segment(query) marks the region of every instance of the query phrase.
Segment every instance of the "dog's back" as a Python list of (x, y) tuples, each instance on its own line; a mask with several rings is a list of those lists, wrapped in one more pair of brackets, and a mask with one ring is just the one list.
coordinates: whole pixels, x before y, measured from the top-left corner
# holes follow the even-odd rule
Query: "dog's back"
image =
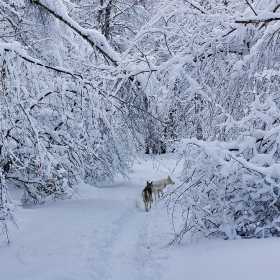
[(150, 194), (148, 190), (148, 189), (145, 188), (142, 192), (142, 195), (144, 203), (147, 202), (148, 203), (150, 199)]
[(155, 189), (163, 189), (165, 187), (165, 183), (164, 185), (166, 179), (162, 179), (157, 181), (152, 181), (153, 187)]
[(158, 198), (160, 198), (160, 192), (162, 196), (163, 194), (163, 190), (167, 185), (172, 184), (172, 185), (175, 184), (170, 177), (169, 175), (166, 179), (162, 179), (157, 181), (153, 181), (152, 183), (153, 187), (153, 191), (155, 196), (155, 201), (156, 199), (157, 194), (158, 194)]
[(154, 190), (155, 189), (162, 189), (166, 187), (167, 185), (171, 184), (175, 184), (170, 177), (169, 175), (166, 179), (162, 179), (157, 181), (154, 181), (152, 182)]

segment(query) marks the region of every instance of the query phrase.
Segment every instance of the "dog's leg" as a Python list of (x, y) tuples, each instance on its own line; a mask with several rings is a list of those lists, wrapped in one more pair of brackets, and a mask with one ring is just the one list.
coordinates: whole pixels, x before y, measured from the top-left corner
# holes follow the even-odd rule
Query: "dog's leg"
[(161, 189), (159, 189), (158, 192), (158, 199), (160, 199), (160, 195)]
[(155, 197), (155, 202), (156, 200), (157, 196), (156, 198), (156, 192), (157, 192), (154, 188), (153, 192)]
[(150, 194), (149, 195), (149, 200), (152, 204), (153, 200), (153, 189), (152, 189)]

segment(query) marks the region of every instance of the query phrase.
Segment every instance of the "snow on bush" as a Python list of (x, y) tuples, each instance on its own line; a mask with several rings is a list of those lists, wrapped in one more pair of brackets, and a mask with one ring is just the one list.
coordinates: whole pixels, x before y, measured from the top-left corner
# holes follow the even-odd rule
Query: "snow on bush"
[[(252, 106), (249, 115), (235, 124), (243, 133), (234, 141), (226, 143), (217, 141), (209, 142), (200, 141), (196, 139), (183, 140), (178, 151), (184, 158), (184, 167), (181, 179), (184, 183), (169, 194), (167, 205), (172, 218), (175, 234), (172, 243), (181, 241), (185, 233), (190, 232), (195, 233), (202, 232), (206, 237), (219, 236), (227, 239), (276, 236), (280, 236), (280, 197), (280, 152), (279, 147), (280, 141), (279, 110), (271, 98), (261, 103), (257, 97)], [(181, 218), (178, 224), (178, 212)]]
[(0, 160), (7, 185), (24, 189), (24, 194), (22, 198), (22, 203), (30, 203), (41, 204), (47, 199), (71, 198), (76, 191), (75, 186), (82, 180), (97, 185), (101, 180), (108, 179), (113, 180), (116, 173), (126, 173), (132, 161), (130, 138), (129, 132), (123, 128), (119, 128), (118, 116), (116, 111), (104, 105), (106, 101), (95, 90), (78, 80), (73, 81), (66, 75), (61, 75), (23, 59), (18, 54), (24, 55), (18, 44), (5, 44), (0, 57), (2, 86), (0, 97), (0, 124), (1, 128), (0, 147)]

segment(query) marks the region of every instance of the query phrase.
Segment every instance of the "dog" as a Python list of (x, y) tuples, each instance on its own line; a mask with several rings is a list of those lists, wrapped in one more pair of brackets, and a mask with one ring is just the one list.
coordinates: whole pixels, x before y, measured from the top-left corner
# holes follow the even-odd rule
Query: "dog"
[(153, 186), (153, 191), (155, 198), (155, 202), (156, 200), (156, 194), (158, 194), (158, 200), (160, 197), (160, 192), (162, 197), (163, 195), (163, 190), (166, 186), (170, 184), (174, 185), (175, 184), (170, 177), (169, 175), (166, 179), (162, 179), (157, 181), (152, 181), (151, 183)]
[(147, 180), (147, 184), (145, 188), (143, 189), (142, 194), (143, 201), (145, 205), (145, 209), (147, 213), (148, 211), (148, 205), (150, 204), (149, 210), (150, 208), (151, 210), (151, 204), (153, 201), (152, 195), (153, 189), (152, 181), (150, 184)]

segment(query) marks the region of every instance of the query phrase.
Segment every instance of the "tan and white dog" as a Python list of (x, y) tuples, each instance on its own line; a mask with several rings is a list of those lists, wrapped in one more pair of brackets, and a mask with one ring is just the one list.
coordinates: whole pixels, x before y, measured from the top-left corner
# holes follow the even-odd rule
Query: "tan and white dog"
[(158, 194), (158, 198), (160, 198), (160, 192), (162, 197), (163, 195), (163, 190), (166, 186), (170, 184), (174, 185), (175, 184), (170, 177), (169, 175), (166, 179), (162, 179), (157, 181), (152, 181), (154, 196), (155, 194), (155, 202), (156, 200), (156, 194)]

